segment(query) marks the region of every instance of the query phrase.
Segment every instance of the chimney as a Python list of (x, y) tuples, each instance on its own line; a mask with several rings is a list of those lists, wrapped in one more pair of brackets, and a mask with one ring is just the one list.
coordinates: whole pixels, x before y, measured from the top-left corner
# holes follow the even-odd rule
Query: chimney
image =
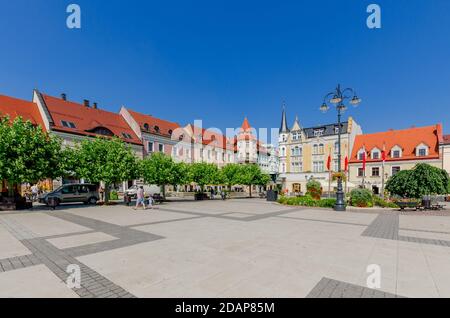
[(90, 105), (89, 100), (85, 99), (84, 102), (84, 106), (86, 107), (90, 107)]
[(61, 99), (65, 101), (67, 100), (67, 97), (65, 93), (62, 93), (61, 95)]
[(96, 109), (98, 108), (98, 106), (97, 102), (94, 102), (93, 104), (93, 108)]

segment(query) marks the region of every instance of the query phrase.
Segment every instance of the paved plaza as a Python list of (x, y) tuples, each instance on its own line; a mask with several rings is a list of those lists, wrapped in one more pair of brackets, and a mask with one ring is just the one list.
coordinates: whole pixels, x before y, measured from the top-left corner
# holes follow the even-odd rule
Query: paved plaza
[[(54, 211), (41, 207), (33, 211), (0, 213), (0, 297), (450, 297), (450, 216), (410, 215), (389, 210), (352, 211), (341, 213), (330, 210), (283, 206), (257, 199), (240, 199), (227, 201), (181, 202), (165, 203), (155, 210), (137, 211), (122, 205), (108, 207), (66, 206)], [(71, 263), (81, 267), (81, 288), (70, 289), (66, 286), (67, 268)], [(381, 289), (369, 289), (366, 282), (369, 275), (366, 268), (372, 264), (379, 265), (381, 270)]]

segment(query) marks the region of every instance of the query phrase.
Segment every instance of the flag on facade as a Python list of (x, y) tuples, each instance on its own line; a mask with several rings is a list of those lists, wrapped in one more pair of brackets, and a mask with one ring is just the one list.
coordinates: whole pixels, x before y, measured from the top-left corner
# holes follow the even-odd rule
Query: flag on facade
[(364, 150), (362, 154), (363, 170), (364, 172), (366, 169), (366, 151), (364, 147)]
[(345, 170), (344, 168), (345, 172), (348, 172), (348, 168), (349, 164), (348, 156), (346, 156), (345, 159)]
[(328, 157), (327, 164), (327, 168), (330, 172), (331, 170), (331, 163), (332, 159), (331, 156), (331, 152), (330, 152)]
[(382, 153), (382, 158), (383, 164), (386, 160), (386, 146), (384, 142)]

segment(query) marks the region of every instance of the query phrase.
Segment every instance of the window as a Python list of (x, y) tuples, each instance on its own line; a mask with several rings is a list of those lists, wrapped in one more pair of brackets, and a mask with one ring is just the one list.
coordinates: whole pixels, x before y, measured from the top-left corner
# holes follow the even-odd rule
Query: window
[(392, 168), (392, 175), (394, 175), (401, 171), (401, 168), (399, 166), (395, 166), (393, 167)]
[(171, 135), (173, 134), (173, 131), (172, 130), (168, 130), (168, 134)]
[(320, 129), (316, 130), (314, 130), (314, 135), (315, 137), (319, 137), (323, 135), (323, 131), (322, 129), (318, 130)]
[(71, 185), (63, 187), (61, 191), (63, 195), (64, 194), (71, 194), (75, 193), (77, 189), (76, 188), (75, 186)]
[(112, 131), (107, 128), (103, 127), (97, 127), (89, 131), (95, 134), (107, 136), (114, 136), (114, 133)]
[(338, 170), (339, 172), (339, 168), (338, 165), (339, 161), (337, 160), (333, 160), (333, 171), (337, 172)]
[(380, 168), (378, 167), (373, 167), (372, 170), (372, 176), (377, 177), (381, 176), (380, 175)]
[(380, 158), (380, 154), (379, 151), (373, 151), (372, 154), (372, 159), (375, 159), (376, 160)]
[(392, 153), (392, 157), (395, 158), (400, 158), (401, 155), (400, 150), (393, 150)]
[(337, 142), (335, 142), (334, 147), (334, 153), (337, 154), (339, 153), (339, 143)]
[(317, 173), (318, 172), (323, 172), (324, 170), (324, 162), (322, 161), (314, 161), (313, 164), (313, 172)]
[(70, 128), (74, 128), (72, 129), (76, 128), (76, 125), (72, 122), (67, 121), (63, 120), (62, 119), (61, 123), (63, 127)]
[(154, 151), (154, 143), (152, 142), (148, 142), (148, 152), (151, 153)]
[(281, 156), (285, 156), (285, 148), (283, 148), (285, 147), (281, 148)]
[(126, 139), (132, 139), (132, 136), (130, 134), (126, 133), (122, 133), (122, 136)]
[(160, 129), (158, 126), (154, 126), (154, 128), (155, 132), (159, 133)]
[(292, 170), (292, 172), (302, 172), (302, 163), (300, 162), (294, 162), (291, 164)]
[(318, 154), (318, 145), (314, 145), (313, 148), (313, 154)]
[(164, 152), (164, 145), (163, 144), (159, 144), (158, 147), (159, 152), (162, 152), (160, 153)]
[(358, 177), (363, 177), (365, 173), (364, 169), (362, 168), (358, 168)]
[(149, 131), (150, 127), (149, 124), (145, 123), (143, 126), (145, 131)]
[(324, 146), (325, 145), (321, 144), (319, 146), (319, 154), (324, 154)]
[(335, 134), (339, 134), (339, 126), (335, 126)]
[(418, 151), (418, 156), (422, 156), (422, 157), (427, 155), (427, 149), (425, 148), (420, 148)]
[(365, 160), (364, 159), (365, 152), (364, 151), (360, 151), (358, 154), (358, 160), (363, 161), (361, 160)]

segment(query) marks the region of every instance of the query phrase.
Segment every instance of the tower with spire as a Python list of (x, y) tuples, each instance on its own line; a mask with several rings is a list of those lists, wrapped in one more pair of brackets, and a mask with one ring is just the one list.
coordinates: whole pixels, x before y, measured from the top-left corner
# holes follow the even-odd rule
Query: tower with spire
[(279, 171), (281, 174), (286, 173), (287, 162), (288, 152), (288, 148), (287, 146), (289, 138), (290, 132), (287, 122), (286, 109), (285, 103), (283, 101), (282, 112), (282, 116), (281, 123), (279, 131), (279, 150), (280, 164)]
[(249, 122), (246, 116), (237, 135), (237, 161), (242, 164), (247, 163), (258, 163), (258, 143), (257, 139)]

